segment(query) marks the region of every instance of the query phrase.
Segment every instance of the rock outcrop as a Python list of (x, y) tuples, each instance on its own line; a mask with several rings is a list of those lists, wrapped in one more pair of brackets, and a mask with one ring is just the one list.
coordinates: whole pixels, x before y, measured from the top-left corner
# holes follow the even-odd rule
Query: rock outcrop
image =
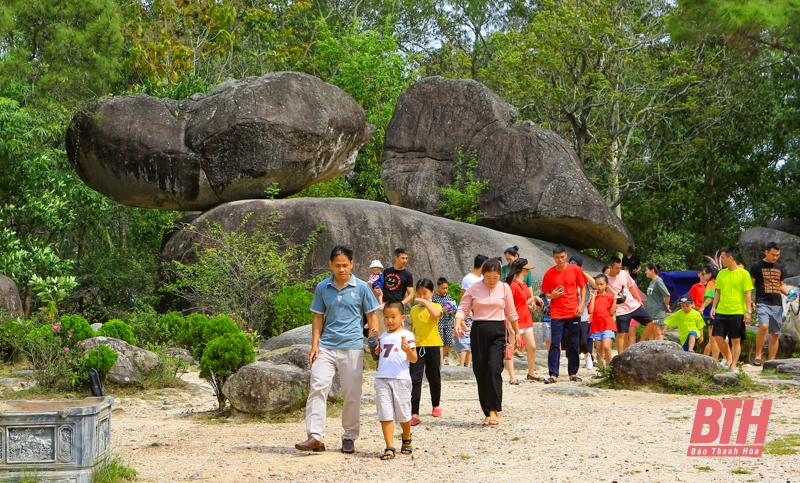
[[(309, 391), (310, 369), (308, 362), (309, 345), (294, 345), (273, 351), (256, 361), (239, 369), (225, 384), (222, 390), (232, 406), (236, 411), (254, 414), (271, 414), (290, 410), (304, 406)], [(333, 401), (341, 397), (341, 389), (337, 375), (328, 395), (328, 400)]]
[(740, 235), (739, 242), (739, 248), (745, 263), (745, 267), (749, 269), (750, 265), (756, 261), (763, 258), (767, 243), (774, 242), (780, 246), (781, 250), (781, 255), (779, 261), (784, 267), (786, 273), (786, 277), (792, 277), (800, 275), (800, 237), (785, 232), (767, 228), (758, 227), (747, 230)]
[(82, 341), (86, 351), (97, 348), (101, 345), (106, 345), (118, 354), (117, 360), (107, 377), (108, 381), (121, 385), (133, 385), (151, 373), (161, 368), (162, 362), (158, 355), (150, 351), (137, 347), (118, 339), (107, 337), (99, 336)]
[(675, 374), (690, 371), (707, 371), (711, 374), (718, 370), (717, 364), (711, 357), (691, 352), (685, 352), (680, 345), (674, 342), (660, 340), (662, 341), (646, 341), (635, 344), (611, 360), (611, 379), (615, 384), (623, 386), (638, 386), (652, 384), (664, 385), (663, 373), (671, 373)]
[(22, 304), (17, 286), (13, 280), (3, 275), (0, 275), (0, 308), (9, 314), (14, 315), (22, 315)]
[(431, 214), (439, 213), (438, 205), (441, 195), (435, 188), (451, 185), (455, 178), (454, 166), (459, 149), (463, 154), (463, 171), (471, 154), (476, 151), (478, 164), (475, 174), (476, 180), (491, 180), (481, 198), (477, 209), (485, 213), (478, 220), (478, 224), (504, 232), (564, 243), (577, 248), (607, 248), (629, 253), (633, 250), (633, 237), (619, 218), (613, 213), (589, 179), (580, 161), (568, 142), (553, 132), (526, 121), (514, 122), (518, 112), (484, 85), (472, 80), (459, 80), (431, 77), (418, 82), (401, 95), (386, 133), (382, 178), (386, 195), (392, 204)]
[(74, 116), (67, 132), (67, 151), (71, 162), (82, 180), (90, 187), (116, 201), (129, 206), (176, 210), (203, 210), (227, 201), (266, 197), (265, 190), (275, 183), (279, 191), (277, 198), (294, 194), (311, 185), (350, 171), (354, 168), (357, 152), (372, 136), (375, 127), (367, 123), (364, 110), (345, 92), (310, 75), (292, 72), (280, 72), (258, 77), (226, 81), (204, 94), (197, 94), (184, 101), (155, 98), (140, 94), (103, 99), (83, 109)]
[[(242, 230), (253, 232), (271, 213), (280, 212), (280, 221), (275, 228), (297, 243), (304, 242), (321, 222), (325, 225), (307, 261), (306, 273), (310, 275), (329, 272), (328, 263), (331, 249), (337, 244), (352, 243), (355, 248), (355, 275), (365, 280), (369, 273), (368, 267), (371, 260), (380, 259), (386, 267), (392, 263), (392, 251), (399, 246), (405, 247), (410, 255), (408, 267), (416, 279), (445, 277), (452, 282), (459, 283), (465, 274), (471, 271), (475, 254), (500, 257), (506, 248), (517, 244), (521, 255), (535, 265), (533, 275), (539, 285), (546, 269), (553, 265), (551, 243), (499, 232), (483, 227), (457, 222), (386, 204), (363, 200), (336, 198), (297, 198), (284, 200), (252, 200), (227, 203), (205, 213), (195, 220), (194, 225), (201, 231), (207, 230), (208, 222), (219, 225), (225, 230), (238, 229), (245, 218), (252, 212)], [(181, 260), (185, 263), (191, 263), (196, 259), (193, 248), (195, 242), (203, 242), (196, 232), (185, 230), (176, 233), (167, 243), (162, 253), (163, 260)], [(588, 272), (600, 271), (601, 263), (584, 254), (584, 269)], [(271, 341), (264, 345), (265, 349), (275, 349)], [(570, 255), (577, 252), (570, 249)]]
[(261, 348), (270, 351), (274, 351), (278, 349), (300, 344), (310, 346), (312, 342), (311, 323), (282, 333), (265, 341), (261, 344)]

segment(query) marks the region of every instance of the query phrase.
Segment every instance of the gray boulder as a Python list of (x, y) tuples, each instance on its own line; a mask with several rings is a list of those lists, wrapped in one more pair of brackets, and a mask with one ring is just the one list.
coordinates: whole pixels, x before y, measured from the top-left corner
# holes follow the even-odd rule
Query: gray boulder
[[(309, 345), (295, 345), (273, 351), (255, 362), (243, 367), (227, 380), (222, 390), (236, 411), (255, 414), (267, 414), (287, 411), (304, 406), (309, 392), (310, 372), (308, 361)], [(338, 376), (336, 376), (328, 396), (328, 401), (334, 401), (341, 397), (341, 389)]]
[(116, 201), (130, 206), (174, 210), (203, 210), (227, 201), (266, 197), (265, 190), (277, 182), (278, 197), (290, 196), (313, 184), (352, 171), (358, 151), (372, 136), (375, 127), (367, 123), (364, 110), (344, 91), (313, 76), (292, 72), (277, 72), (260, 77), (226, 81), (204, 94), (197, 94), (184, 101), (154, 98), (141, 94), (102, 99), (78, 112), (72, 119), (67, 131), (67, 150), (69, 158), (81, 179), (90, 187)]
[(731, 387), (736, 387), (741, 386), (741, 382), (736, 374), (730, 373), (721, 373), (719, 374), (714, 374), (712, 377), (712, 382), (720, 386)]
[[(368, 277), (370, 260), (381, 259), (386, 267), (391, 263), (393, 250), (398, 246), (404, 246), (410, 253), (408, 268), (416, 279), (445, 277), (455, 283), (459, 283), (465, 274), (472, 270), (473, 259), (476, 254), (499, 256), (506, 247), (519, 245), (521, 255), (535, 265), (533, 275), (538, 286), (546, 269), (553, 265), (551, 248), (552, 244), (437, 217), (411, 210), (373, 201), (336, 198), (298, 198), (283, 200), (253, 200), (227, 203), (205, 213), (194, 222), (201, 233), (208, 229), (206, 222), (217, 223), (225, 230), (237, 230), (247, 215), (252, 213), (242, 229), (251, 232), (272, 213), (279, 212), (280, 223), (275, 227), (297, 243), (304, 242), (321, 222), (325, 225), (307, 260), (306, 275), (314, 275), (329, 272), (328, 263), (332, 246), (346, 242), (355, 245), (355, 275), (364, 280)], [(184, 230), (175, 234), (167, 243), (162, 253), (163, 261), (180, 260), (185, 263), (191, 263), (196, 259), (193, 248), (195, 242), (202, 243), (203, 239), (194, 231)], [(262, 347), (269, 350), (299, 343), (311, 344), (310, 325), (283, 334), (266, 342)], [(601, 270), (602, 263), (584, 254), (584, 270), (590, 273)], [(570, 255), (578, 252), (569, 249)]]
[(261, 348), (266, 350), (271, 351), (299, 344), (304, 344), (310, 346), (312, 342), (311, 323), (285, 332), (277, 336), (262, 342)]
[(779, 374), (800, 375), (800, 364), (783, 364), (776, 367), (776, 372)]
[(485, 214), (478, 218), (478, 224), (508, 233), (565, 243), (578, 248), (605, 248), (631, 253), (634, 243), (632, 236), (620, 219), (614, 214), (590, 180), (582, 164), (568, 142), (556, 134), (527, 121), (514, 122), (518, 112), (484, 85), (472, 80), (457, 80), (432, 77), (424, 79), (412, 86), (399, 97), (392, 120), (386, 130), (382, 177), (386, 195), (392, 204), (431, 214), (439, 213), (440, 192), (433, 188), (451, 185), (455, 179), (455, 163), (459, 149), (463, 152), (463, 173), (471, 153), (477, 152), (478, 167), (475, 171), (475, 180), (491, 180), (481, 198), (477, 208)]
[(796, 219), (780, 219), (767, 222), (766, 227), (767, 228), (788, 233), (796, 236), (800, 236), (800, 220)]
[(781, 248), (781, 256), (779, 261), (784, 267), (786, 277), (792, 277), (800, 275), (800, 237), (788, 233), (767, 228), (758, 227), (747, 230), (740, 235), (739, 242), (739, 247), (745, 263), (745, 267), (749, 269), (750, 265), (756, 261), (763, 258), (766, 244), (772, 241), (776, 242)]
[(0, 308), (12, 315), (22, 315), (22, 304), (16, 284), (13, 280), (3, 275), (0, 275)]
[(194, 359), (191, 351), (187, 349), (174, 347), (164, 349), (164, 354), (179, 360), (189, 365), (194, 364)]
[(108, 381), (121, 385), (133, 385), (151, 373), (161, 368), (162, 362), (158, 355), (150, 351), (133, 346), (124, 341), (113, 338), (99, 336), (82, 341), (86, 351), (97, 348), (101, 345), (106, 345), (118, 354), (118, 359), (108, 375)]
[(472, 368), (455, 366), (449, 365), (445, 365), (441, 367), (441, 376), (442, 380), (454, 381), (461, 380), (474, 380), (475, 378), (474, 373)]
[(663, 384), (662, 373), (680, 373), (690, 371), (707, 371), (712, 374), (718, 371), (717, 363), (711, 357), (691, 352), (685, 352), (680, 345), (674, 342), (661, 340), (662, 341), (646, 341), (635, 344), (611, 360), (611, 380), (616, 384), (623, 386), (637, 386), (653, 384)]
[(800, 366), (800, 358), (792, 358), (790, 359), (779, 359), (764, 361), (762, 365), (762, 371), (777, 370), (778, 367), (784, 365), (793, 365)]

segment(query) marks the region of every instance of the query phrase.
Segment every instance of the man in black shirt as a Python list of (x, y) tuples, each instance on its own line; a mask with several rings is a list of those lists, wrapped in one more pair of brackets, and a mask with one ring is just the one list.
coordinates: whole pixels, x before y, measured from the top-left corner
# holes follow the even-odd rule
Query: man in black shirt
[(756, 358), (754, 362), (755, 367), (760, 365), (767, 332), (769, 330), (770, 337), (768, 355), (768, 360), (775, 360), (779, 344), (779, 338), (783, 316), (783, 304), (781, 294), (788, 295), (788, 290), (784, 283), (785, 274), (782, 264), (778, 263), (780, 255), (780, 247), (774, 242), (769, 242), (766, 247), (764, 258), (752, 264), (750, 271), (756, 295), (753, 309), (757, 311), (759, 328), (756, 340)]
[(639, 272), (640, 268), (640, 258), (636, 254), (630, 255), (632, 256), (624, 255), (622, 258), (622, 266), (628, 268), (630, 273), (635, 280)]
[[(395, 300), (401, 301), (406, 306), (414, 300), (414, 284), (412, 274), (404, 268), (407, 265), (409, 256), (405, 249), (401, 248), (397, 248), (394, 252), (394, 265), (384, 270), (384, 286), (382, 293), (384, 302)], [(378, 296), (380, 288), (374, 291)]]

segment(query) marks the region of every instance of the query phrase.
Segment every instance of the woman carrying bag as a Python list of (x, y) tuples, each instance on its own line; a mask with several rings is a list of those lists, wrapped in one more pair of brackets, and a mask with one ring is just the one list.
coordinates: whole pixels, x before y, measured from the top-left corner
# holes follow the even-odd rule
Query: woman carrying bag
[[(463, 295), (456, 319), (456, 328), (471, 333), (471, 342), (473, 358), (473, 369), (477, 382), (480, 402), (485, 418), (481, 425), (499, 425), (499, 413), (502, 409), (502, 375), (506, 342), (506, 321), (510, 323), (509, 342), (519, 349), (521, 339), (517, 314), (511, 289), (507, 284), (500, 281), (501, 265), (499, 259), (489, 259), (482, 265), (483, 280), (472, 284)], [(471, 309), (473, 313), (473, 323), (471, 328), (466, 327), (464, 320), (469, 314)]]

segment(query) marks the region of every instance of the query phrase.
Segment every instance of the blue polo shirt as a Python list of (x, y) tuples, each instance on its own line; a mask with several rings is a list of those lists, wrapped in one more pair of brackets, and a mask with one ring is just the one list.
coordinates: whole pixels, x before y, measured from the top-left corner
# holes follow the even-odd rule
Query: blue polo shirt
[(363, 349), (363, 335), (364, 315), (373, 312), (379, 308), (377, 300), (367, 284), (351, 274), (349, 282), (340, 290), (335, 284), (333, 275), (319, 283), (316, 287), (311, 308), (312, 312), (324, 315), (324, 324), (318, 346), (329, 349), (339, 349), (344, 350)]

